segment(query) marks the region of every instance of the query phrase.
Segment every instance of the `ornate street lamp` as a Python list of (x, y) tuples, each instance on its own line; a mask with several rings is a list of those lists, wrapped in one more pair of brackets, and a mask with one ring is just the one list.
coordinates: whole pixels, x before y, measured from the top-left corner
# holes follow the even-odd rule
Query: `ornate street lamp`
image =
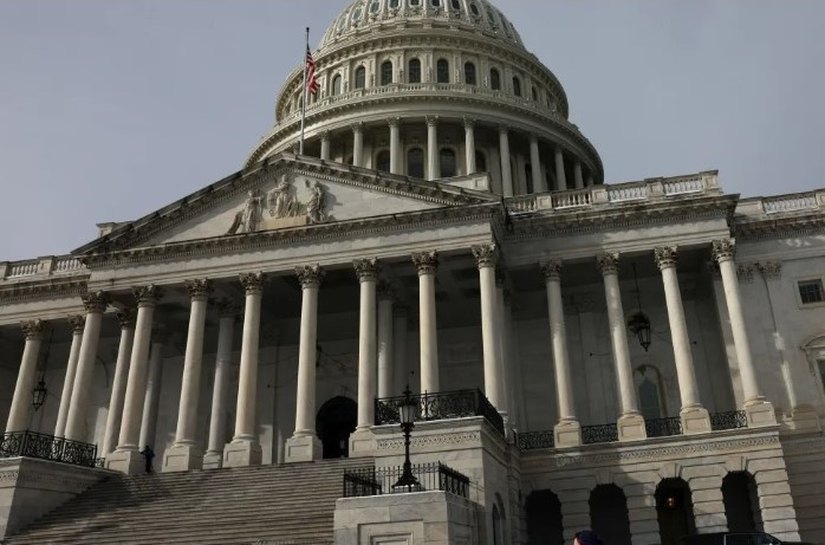
[(418, 406), (416, 399), (412, 397), (412, 393), (408, 384), (404, 392), (404, 399), (399, 402), (398, 406), (401, 424), (405, 439), (405, 458), (402, 474), (400, 478), (393, 486), (393, 491), (398, 492), (410, 492), (423, 490), (421, 485), (412, 473), (410, 457), (410, 440), (411, 432), (415, 425), (415, 419)]
[(41, 374), (41, 378), (32, 392), (32, 404), (36, 412), (44, 405), (48, 392), (45, 382), (44, 378)]
[(638, 311), (631, 315), (628, 320), (627, 327), (637, 338), (644, 351), (647, 352), (651, 344), (651, 324), (649, 319), (644, 313), (642, 309), (640, 293), (637, 275), (636, 265), (634, 262), (633, 267), (634, 280), (637, 300)]

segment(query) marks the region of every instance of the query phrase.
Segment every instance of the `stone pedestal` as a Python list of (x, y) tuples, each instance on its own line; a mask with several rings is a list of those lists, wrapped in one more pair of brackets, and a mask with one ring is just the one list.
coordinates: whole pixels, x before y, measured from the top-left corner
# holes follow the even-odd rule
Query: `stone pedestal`
[(555, 444), (556, 448), (575, 447), (580, 446), (582, 443), (581, 428), (580, 423), (576, 420), (562, 420), (556, 424), (554, 428)]
[(323, 455), (323, 447), (321, 441), (314, 435), (305, 435), (301, 436), (294, 436), (289, 438), (286, 443), (285, 463), (290, 463), (309, 462), (322, 459)]
[(145, 458), (140, 453), (137, 448), (131, 449), (123, 449), (119, 448), (109, 455), (105, 461), (107, 469), (117, 471), (129, 475), (135, 475), (145, 473)]
[(637, 441), (646, 439), (647, 436), (645, 422), (644, 418), (639, 414), (628, 414), (620, 417), (617, 421), (617, 425), (619, 441)]
[(219, 469), (223, 467), (223, 452), (213, 451), (207, 451), (204, 455), (202, 469)]
[(236, 439), (226, 445), (224, 450), (222, 466), (226, 468), (235, 467), (245, 467), (255, 465), (260, 465), (262, 461), (262, 451), (261, 447), (255, 439)]
[(681, 409), (680, 416), (684, 435), (692, 435), (696, 434), (707, 433), (711, 431), (710, 417), (708, 411), (702, 407), (694, 407)]
[(203, 451), (195, 444), (176, 444), (166, 450), (164, 457), (162, 470), (163, 472), (184, 471), (199, 469), (203, 468)]
[(349, 437), (349, 458), (364, 457), (370, 457), (375, 455), (377, 444), (375, 436), (370, 429), (364, 429), (360, 430), (355, 430)]
[(773, 426), (777, 424), (775, 409), (772, 403), (764, 401), (754, 403), (746, 404), (744, 410), (747, 417), (748, 427), (751, 428)]
[(821, 422), (819, 416), (814, 407), (807, 405), (800, 405), (793, 409), (789, 418), (784, 421), (785, 426), (790, 430), (797, 431), (817, 431), (821, 430)]

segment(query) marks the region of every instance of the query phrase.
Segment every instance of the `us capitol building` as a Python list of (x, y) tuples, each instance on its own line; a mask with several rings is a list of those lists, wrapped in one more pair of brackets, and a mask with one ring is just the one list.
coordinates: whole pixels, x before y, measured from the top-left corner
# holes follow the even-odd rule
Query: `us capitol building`
[[(0, 539), (12, 543), (114, 543), (557, 544), (592, 526), (608, 544), (676, 545), (685, 534), (761, 530), (783, 540), (825, 543), (825, 387), (825, 191), (747, 198), (725, 193), (716, 171), (608, 184), (598, 152), (569, 117), (568, 97), (555, 75), (525, 48), (517, 30), (489, 0), (356, 0), (340, 12), (313, 53), (320, 92), (307, 100), (304, 151), (299, 153), (305, 69), (290, 72), (276, 100), (274, 127), (254, 148), (239, 172), (134, 221), (99, 224), (99, 237), (69, 254), (0, 264), (0, 422), (5, 422), (0, 464)], [(401, 491), (392, 485), (405, 459), (404, 405), (415, 406), (410, 468), (420, 485)], [(155, 453), (153, 474), (145, 475), (147, 447)]]

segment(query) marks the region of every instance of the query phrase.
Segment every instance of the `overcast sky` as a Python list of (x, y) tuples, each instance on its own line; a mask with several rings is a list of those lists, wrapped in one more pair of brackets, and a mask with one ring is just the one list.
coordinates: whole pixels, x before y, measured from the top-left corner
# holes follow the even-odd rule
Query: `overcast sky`
[[(274, 123), (274, 98), (286, 74), (301, 62), (304, 26), (312, 26), (314, 45), (330, 21), (346, 4), (345, 0), (0, 0), (0, 261), (65, 253), (96, 237), (96, 222), (133, 220), (239, 169), (256, 142)], [(726, 192), (753, 195), (810, 190), (825, 185), (825, 0), (497, 0), (497, 4), (520, 31), (527, 46), (561, 79), (571, 103), (571, 118), (591, 140), (602, 155), (608, 183), (718, 169)]]

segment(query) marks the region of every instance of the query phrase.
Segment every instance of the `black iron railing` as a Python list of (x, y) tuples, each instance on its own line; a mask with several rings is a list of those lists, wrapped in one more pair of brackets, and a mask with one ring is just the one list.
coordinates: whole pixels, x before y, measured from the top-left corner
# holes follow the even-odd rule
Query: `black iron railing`
[(29, 457), (89, 467), (96, 467), (97, 445), (79, 442), (30, 431), (5, 432), (0, 443), (0, 458), (19, 457)]
[[(393, 485), (398, 482), (403, 473), (403, 465), (379, 468), (370, 468), (345, 472), (343, 480), (343, 497), (353, 497), (370, 496), (403, 492), (408, 491), (394, 489)], [(412, 472), (421, 486), (418, 490), (441, 490), (467, 499), (469, 495), (469, 478), (439, 462), (438, 463), (416, 464), (412, 466)]]
[(730, 411), (710, 414), (711, 430), (716, 431), (748, 428), (747, 416), (745, 412), (740, 410)]
[(591, 444), (615, 442), (618, 441), (618, 429), (616, 423), (610, 424), (584, 426), (581, 428), (582, 438), (582, 443), (586, 445)]
[(665, 417), (667, 418), (651, 419), (645, 421), (646, 432), (648, 437), (663, 437), (679, 435), (683, 434), (681, 419), (680, 417)]
[[(415, 421), (429, 421), (476, 416), (482, 416), (497, 430), (504, 436), (504, 425), (502, 417), (480, 390), (462, 390), (460, 391), (418, 394), (412, 396), (418, 407)], [(378, 425), (400, 423), (399, 404), (405, 400), (404, 396), (376, 399), (375, 404), (375, 420)]]
[(543, 430), (541, 431), (518, 432), (515, 437), (516, 444), (521, 451), (540, 449), (555, 448), (555, 436), (553, 430)]

